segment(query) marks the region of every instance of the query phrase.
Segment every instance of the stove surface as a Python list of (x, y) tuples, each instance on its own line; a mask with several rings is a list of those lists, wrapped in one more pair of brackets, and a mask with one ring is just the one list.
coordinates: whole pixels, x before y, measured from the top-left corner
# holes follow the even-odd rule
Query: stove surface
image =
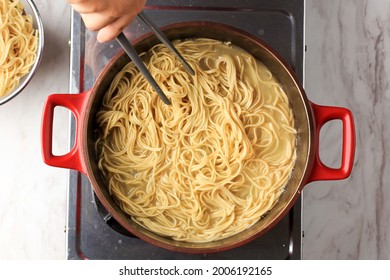
[[(302, 201), (300, 197), (294, 206), (286, 216), (274, 227), (266, 233), (248, 244), (228, 251), (211, 254), (189, 254), (174, 252), (154, 246), (139, 239), (130, 234), (118, 224), (104, 208), (96, 196), (87, 177), (77, 171), (70, 171), (68, 197), (67, 238), (67, 259), (74, 259), (300, 259), (302, 242), (301, 217)], [(230, 0), (184, 0), (180, 1), (170, 0), (149, 0), (145, 11), (157, 25), (162, 26), (176, 22), (189, 21), (207, 21), (223, 23), (237, 27), (258, 37), (267, 43), (279, 53), (294, 69), (299, 79), (303, 82), (304, 58), (304, 16), (305, 0), (244, 0), (238, 1)], [(95, 34), (86, 30), (77, 12), (72, 14), (70, 93), (77, 93), (84, 92), (92, 87), (99, 73), (116, 52), (120, 50), (120, 46), (115, 42), (100, 44), (96, 42)], [(130, 40), (150, 31), (143, 23), (136, 21), (124, 31)], [(75, 122), (71, 118), (71, 146), (74, 140)]]

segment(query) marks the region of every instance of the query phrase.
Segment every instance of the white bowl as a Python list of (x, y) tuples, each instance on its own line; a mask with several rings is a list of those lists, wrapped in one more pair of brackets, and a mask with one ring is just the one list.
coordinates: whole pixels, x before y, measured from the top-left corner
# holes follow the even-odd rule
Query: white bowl
[(0, 97), (0, 105), (1, 105), (9, 101), (14, 97), (20, 93), (25, 88), (32, 78), (35, 73), (40, 62), (41, 61), (44, 44), (44, 31), (42, 21), (38, 10), (33, 0), (20, 0), (24, 7), (25, 13), (32, 16), (33, 23), (33, 27), (38, 30), (38, 41), (37, 54), (36, 59), (34, 63), (31, 67), (28, 74), (21, 78), (18, 86), (5, 96)]

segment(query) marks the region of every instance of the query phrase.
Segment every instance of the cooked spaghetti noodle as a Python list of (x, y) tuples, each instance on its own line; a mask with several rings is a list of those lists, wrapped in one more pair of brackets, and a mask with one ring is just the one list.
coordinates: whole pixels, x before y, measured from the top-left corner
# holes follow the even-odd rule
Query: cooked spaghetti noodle
[(123, 211), (138, 223), (156, 233), (177, 240), (195, 242), (206, 242), (231, 236), (253, 225), (273, 207), (282, 193), (294, 166), (296, 135), (293, 116), (286, 94), (267, 68), (245, 51), (230, 44), (208, 39), (199, 39), (173, 42), (177, 48), (196, 71), (196, 76), (189, 75), (164, 45), (157, 45), (142, 56), (150, 71), (172, 103), (171, 107), (164, 104), (132, 63), (127, 64), (116, 76), (104, 97), (102, 106), (96, 117), (100, 132), (97, 147), (100, 169), (106, 180), (110, 192)]
[(24, 13), (24, 8), (19, 0), (0, 0), (0, 86), (0, 97), (6, 96), (19, 85), (21, 78), (27, 74), (34, 63), (36, 59), (38, 40), (38, 32), (33, 28), (32, 17)]

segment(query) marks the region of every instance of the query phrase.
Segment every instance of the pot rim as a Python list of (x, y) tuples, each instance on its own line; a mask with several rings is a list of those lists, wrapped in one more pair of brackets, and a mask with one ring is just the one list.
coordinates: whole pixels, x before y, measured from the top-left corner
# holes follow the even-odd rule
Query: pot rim
[[(160, 28), (165, 32), (173, 29), (194, 27), (195, 28), (204, 27), (208, 28), (221, 29), (225, 31), (237, 33), (265, 49), (277, 62), (281, 66), (291, 79), (299, 92), (305, 109), (304, 113), (307, 117), (308, 133), (308, 146), (305, 164), (305, 171), (294, 190), (293, 195), (290, 196), (285, 206), (274, 219), (259, 231), (255, 232), (248, 231), (247, 237), (233, 242), (231, 237), (219, 240), (208, 242), (216, 245), (204, 247), (205, 243), (183, 242), (177, 241), (163, 242), (165, 238), (147, 230), (136, 224), (129, 225), (130, 218), (123, 214), (121, 210), (115, 209), (107, 200), (101, 189), (105, 187), (99, 185), (95, 177), (94, 171), (91, 166), (91, 156), (88, 152), (88, 141), (84, 141), (88, 136), (88, 121), (95, 94), (105, 76), (109, 73), (111, 68), (119, 58), (126, 54), (121, 49), (109, 62), (100, 73), (92, 89), (86, 105), (85, 115), (82, 119), (82, 156), (84, 160), (84, 166), (93, 188), (102, 204), (109, 212), (124, 228), (148, 243), (170, 250), (188, 253), (212, 253), (231, 249), (245, 244), (253, 240), (266, 232), (280, 221), (289, 211), (300, 195), (303, 188), (308, 181), (311, 171), (310, 163), (314, 158), (314, 125), (311, 107), (311, 103), (307, 98), (306, 94), (297, 77), (293, 70), (277, 52), (265, 42), (249, 33), (232, 26), (224, 24), (204, 21), (191, 21), (171, 24)], [(132, 42), (137, 50), (138, 44), (154, 35), (151, 31), (137, 38)]]

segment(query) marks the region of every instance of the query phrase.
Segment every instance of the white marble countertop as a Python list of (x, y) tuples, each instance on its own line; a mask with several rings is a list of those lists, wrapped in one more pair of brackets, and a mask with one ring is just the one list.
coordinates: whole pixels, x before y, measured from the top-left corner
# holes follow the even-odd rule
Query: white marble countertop
[[(303, 259), (390, 259), (390, 202), (390, 166), (387, 161), (390, 151), (390, 146), (387, 140), (390, 136), (390, 90), (388, 77), (390, 73), (390, 0), (307, 0), (306, 19), (306, 91), (309, 99), (317, 104), (346, 107), (352, 110), (356, 124), (356, 156), (353, 174), (348, 179), (341, 181), (315, 182), (306, 186), (303, 195), (304, 200), (303, 215)], [(45, 30), (45, 52), (39, 70), (25, 91), (10, 102), (0, 107), (0, 163), (1, 181), (0, 188), (0, 259), (66, 259), (65, 239), (66, 206), (68, 171), (47, 166), (42, 162), (40, 142), (40, 125), (43, 103), (48, 95), (54, 93), (68, 92), (69, 71), (70, 10), (65, 1), (35, 0), (44, 22)], [(321, 158), (329, 165), (335, 166), (340, 162), (341, 140), (341, 125), (337, 122), (332, 122), (323, 128), (321, 135)], [(68, 111), (56, 109), (53, 149), (58, 154), (68, 151)]]

